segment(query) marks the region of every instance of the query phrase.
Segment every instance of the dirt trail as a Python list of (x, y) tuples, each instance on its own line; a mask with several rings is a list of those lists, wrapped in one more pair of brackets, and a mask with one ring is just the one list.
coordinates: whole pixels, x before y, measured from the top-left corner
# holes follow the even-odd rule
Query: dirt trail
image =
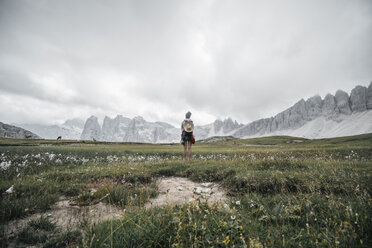
[(32, 215), (25, 218), (14, 220), (7, 223), (5, 227), (5, 233), (8, 237), (13, 235), (17, 233), (29, 220), (36, 219), (42, 216), (50, 218), (51, 222), (56, 222), (56, 224), (64, 229), (74, 228), (84, 221), (88, 221), (91, 223), (96, 223), (105, 220), (113, 218), (119, 218), (124, 214), (124, 210), (122, 210), (112, 205), (107, 204), (100, 202), (97, 204), (90, 206), (77, 206), (67, 198), (61, 197), (59, 201), (51, 207), (51, 209), (43, 213), (37, 213)]
[[(8, 222), (5, 226), (5, 235), (9, 237), (13, 236), (22, 229), (22, 227), (29, 221), (44, 216), (48, 217), (52, 221), (64, 229), (76, 228), (82, 222), (87, 221), (90, 223), (97, 223), (106, 220), (120, 218), (126, 211), (115, 206), (100, 202), (97, 204), (89, 206), (77, 206), (72, 200), (65, 197), (61, 197), (58, 202), (51, 207), (51, 209), (43, 213), (38, 213), (19, 219)], [(144, 206), (147, 210), (152, 207), (161, 206), (169, 204), (173, 205), (187, 203), (199, 200), (206, 200), (211, 203), (215, 203), (218, 202), (223, 203), (227, 200), (226, 193), (222, 190), (218, 184), (212, 183), (195, 183), (185, 178), (175, 177), (169, 177), (167, 178), (161, 178), (158, 183), (159, 194), (157, 198), (152, 199)]]
[(157, 206), (161, 206), (169, 204), (179, 204), (191, 202), (201, 199), (202, 200), (206, 200), (211, 203), (215, 203), (218, 202), (223, 203), (227, 200), (226, 193), (218, 184), (214, 183), (197, 183), (193, 182), (188, 179), (179, 177), (168, 177), (166, 178), (162, 178), (158, 183), (159, 195), (157, 198), (151, 199), (145, 206), (145, 208), (149, 208)]

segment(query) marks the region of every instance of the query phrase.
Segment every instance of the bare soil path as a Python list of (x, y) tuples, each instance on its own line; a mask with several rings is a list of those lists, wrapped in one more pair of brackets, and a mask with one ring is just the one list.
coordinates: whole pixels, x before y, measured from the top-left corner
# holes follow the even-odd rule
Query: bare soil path
[[(88, 221), (88, 223), (97, 223), (104, 220), (120, 218), (126, 211), (115, 206), (100, 202), (94, 205), (88, 206), (78, 206), (70, 199), (65, 197), (61, 197), (58, 202), (51, 207), (51, 209), (43, 213), (38, 213), (19, 219), (13, 220), (5, 224), (5, 235), (9, 237), (16, 235), (26, 223), (33, 219), (43, 216), (48, 218), (64, 229), (73, 229), (77, 227), (82, 223)], [(225, 203), (228, 199), (224, 190), (217, 183), (199, 183), (193, 182), (186, 178), (176, 177), (160, 178), (157, 184), (159, 192), (158, 197), (152, 199), (143, 206), (147, 209), (154, 207), (187, 203), (194, 202), (199, 200), (211, 203)]]
[(199, 183), (193, 182), (186, 178), (178, 177), (168, 177), (164, 178), (161, 178), (158, 183), (159, 197), (152, 199), (145, 205), (145, 208), (149, 208), (158, 206), (180, 204), (191, 202), (199, 200), (206, 200), (211, 203), (223, 203), (227, 200), (226, 193), (218, 184), (214, 183)]

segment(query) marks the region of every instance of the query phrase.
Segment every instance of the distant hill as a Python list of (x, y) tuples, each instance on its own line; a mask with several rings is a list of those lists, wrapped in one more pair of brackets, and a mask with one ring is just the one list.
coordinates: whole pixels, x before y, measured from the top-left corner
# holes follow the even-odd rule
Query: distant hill
[(6, 124), (0, 122), (0, 137), (14, 138), (21, 139), (39, 139), (41, 138), (37, 135), (29, 131), (22, 128)]
[(13, 124), (15, 125), (24, 128), (33, 132), (39, 136), (46, 139), (55, 139), (59, 136), (63, 137), (61, 139), (79, 140), (84, 126), (84, 120), (80, 119), (69, 119), (71, 120), (67, 120), (61, 125), (53, 125), (31, 124)]

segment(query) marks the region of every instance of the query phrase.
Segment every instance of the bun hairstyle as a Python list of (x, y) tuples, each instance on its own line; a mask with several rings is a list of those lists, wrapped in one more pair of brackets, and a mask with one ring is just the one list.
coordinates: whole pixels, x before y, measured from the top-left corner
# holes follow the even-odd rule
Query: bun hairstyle
[(190, 118), (192, 113), (189, 111), (188, 111), (185, 116), (186, 116), (187, 120), (188, 119)]

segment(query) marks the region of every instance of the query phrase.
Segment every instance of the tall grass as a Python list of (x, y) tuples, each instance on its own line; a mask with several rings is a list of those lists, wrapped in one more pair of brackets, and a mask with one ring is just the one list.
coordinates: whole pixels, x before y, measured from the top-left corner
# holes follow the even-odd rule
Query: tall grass
[[(0, 139), (0, 224), (38, 212), (45, 212), (62, 196), (70, 197), (79, 205), (89, 205), (101, 201), (118, 206), (127, 210), (122, 218), (82, 227), (77, 231), (65, 232), (56, 227), (48, 230), (36, 227), (48, 226), (47, 221), (41, 220), (37, 223), (29, 224), (18, 233), (18, 241), (48, 247), (63, 247), (67, 245), (77, 245), (81, 247), (283, 247), (372, 247), (371, 227), (372, 135), (350, 137), (324, 140), (308, 140), (289, 137), (271, 137), (247, 140), (229, 140), (225, 142), (201, 143), (194, 146), (194, 157), (188, 164), (182, 161), (181, 147), (174, 145), (87, 143), (70, 141), (58, 143), (54, 141), (31, 141)], [(220, 204), (212, 205), (204, 202), (144, 210), (143, 205), (158, 194), (156, 185), (158, 178), (170, 176), (186, 177), (195, 182), (216, 182), (223, 186), (230, 198), (226, 205)], [(10, 194), (4, 192), (13, 184), (15, 190)], [(4, 248), (7, 244), (7, 239), (0, 239)]]

